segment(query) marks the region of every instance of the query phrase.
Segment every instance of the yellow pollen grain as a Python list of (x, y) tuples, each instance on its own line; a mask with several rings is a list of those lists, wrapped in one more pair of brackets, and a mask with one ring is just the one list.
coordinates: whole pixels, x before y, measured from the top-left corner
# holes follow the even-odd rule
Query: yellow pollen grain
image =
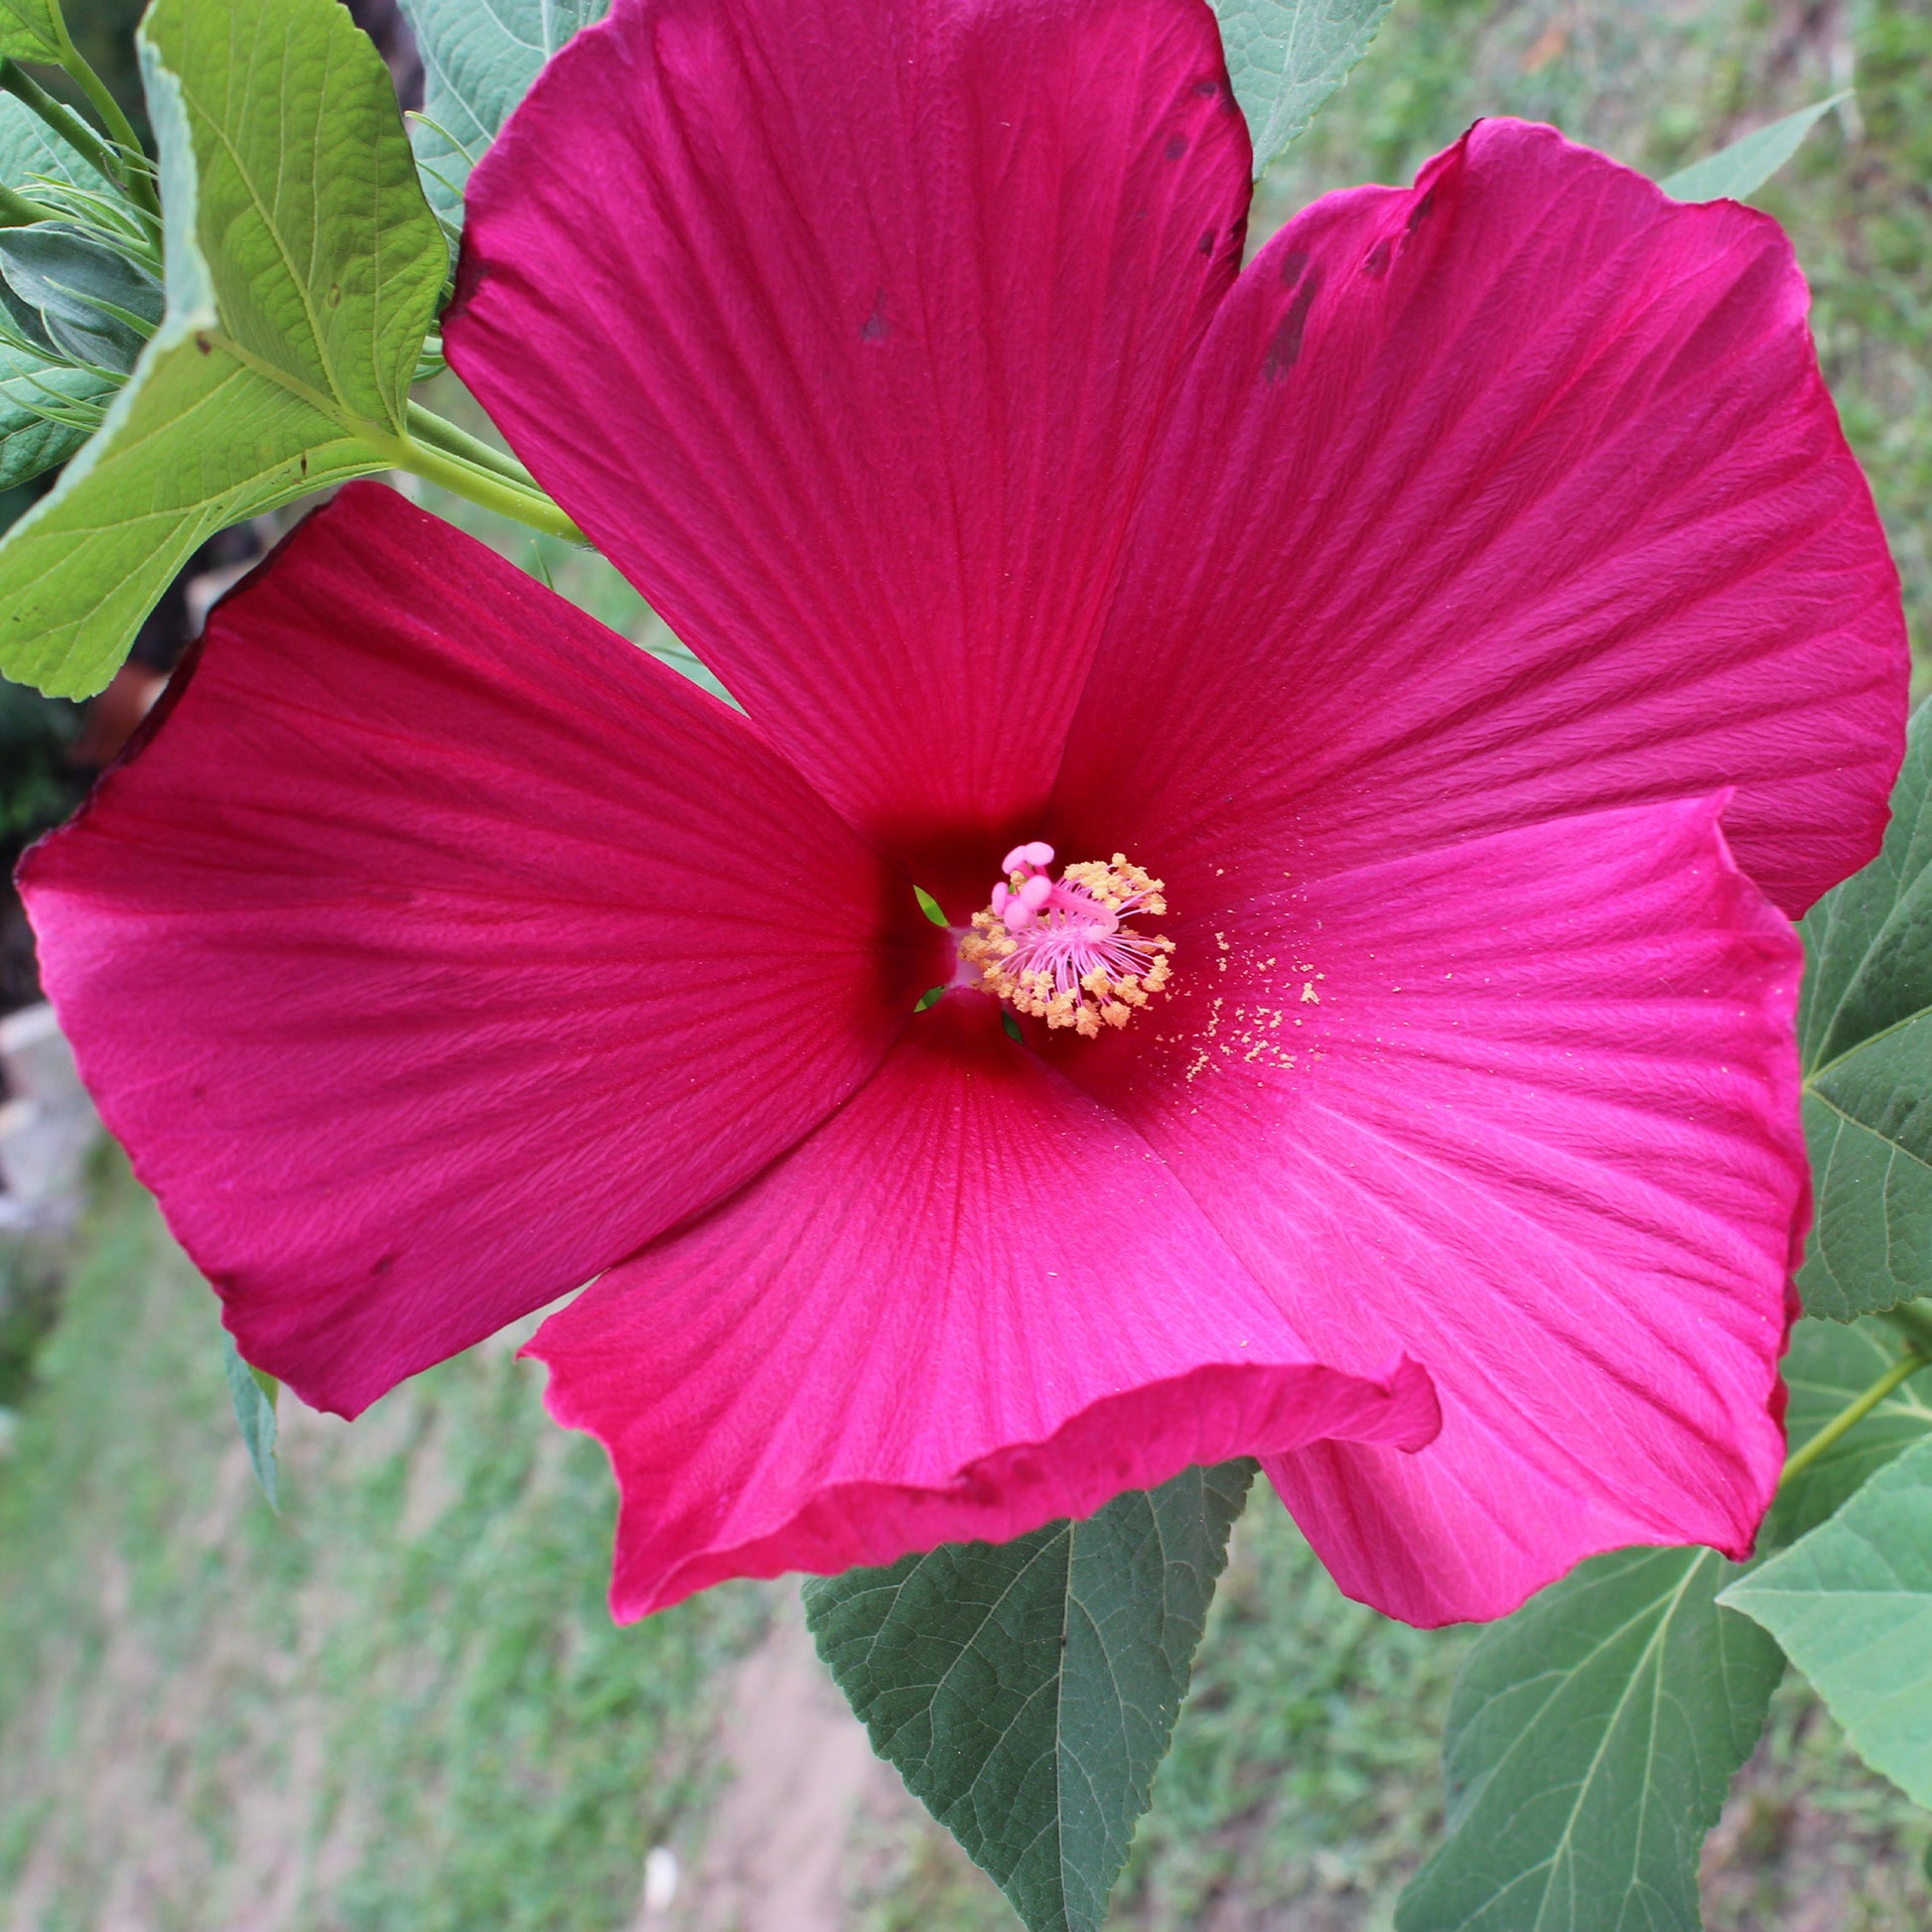
[[(1009, 932), (1002, 916), (988, 907), (975, 914), (958, 947), (963, 962), (979, 970), (981, 988), (1024, 1014), (1044, 1020), (1049, 1029), (1070, 1028), (1083, 1037), (1097, 1036), (1103, 1024), (1118, 1029), (1168, 985), (1173, 941), (1121, 922), (1105, 938), (1117, 956), (1123, 953), (1136, 961), (1137, 969), (1118, 974), (1104, 959), (1080, 976), (1077, 986), (1058, 987), (1053, 970), (1017, 964), (1016, 956), (1027, 951), (1028, 937)], [(1108, 862), (1083, 862), (1063, 867), (1060, 882), (1107, 908), (1119, 920), (1166, 913), (1163, 884), (1116, 852)], [(1025, 885), (1027, 875), (1016, 871), (1007, 882), (1016, 893)]]

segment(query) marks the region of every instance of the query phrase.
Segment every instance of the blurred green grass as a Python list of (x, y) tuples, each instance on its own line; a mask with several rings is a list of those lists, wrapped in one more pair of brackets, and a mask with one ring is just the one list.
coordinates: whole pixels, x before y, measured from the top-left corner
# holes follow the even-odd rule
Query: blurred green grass
[(602, 1452), (550, 1425), (539, 1408), (540, 1370), (492, 1344), (423, 1375), (351, 1429), (285, 1401), (284, 1517), (271, 1516), (240, 1451), (217, 1357), (214, 1304), (116, 1152), (103, 1159), (64, 1307), (0, 1472), (0, 1922), (41, 1932), (129, 1924), (154, 1932), (269, 1924), (295, 1932), (613, 1932), (635, 1914), (646, 1851), (660, 1843), (690, 1857), (713, 1784), (717, 1674), (761, 1632), (769, 1599), (753, 1587), (731, 1587), (630, 1629), (613, 1626), (604, 1602), (614, 1508)]

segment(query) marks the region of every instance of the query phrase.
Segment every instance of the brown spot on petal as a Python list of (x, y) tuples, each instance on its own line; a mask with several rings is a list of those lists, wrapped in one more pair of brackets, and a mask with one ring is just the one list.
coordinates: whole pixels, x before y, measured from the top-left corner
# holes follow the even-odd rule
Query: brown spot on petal
[(1270, 383), (1281, 381), (1297, 363), (1301, 353), (1307, 318), (1320, 286), (1320, 272), (1311, 269), (1295, 286), (1295, 292), (1271, 339), (1263, 366), (1263, 378)]

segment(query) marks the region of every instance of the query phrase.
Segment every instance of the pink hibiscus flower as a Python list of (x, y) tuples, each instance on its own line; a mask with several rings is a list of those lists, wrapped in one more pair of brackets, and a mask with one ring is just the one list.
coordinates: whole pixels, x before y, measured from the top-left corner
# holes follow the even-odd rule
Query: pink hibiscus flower
[(1814, 363), (1802, 280), (1774, 223), (1733, 204), (1690, 207), (1544, 127), (1483, 123), (1403, 191), (1366, 187), (1317, 202), (1239, 271), (1251, 156), (1204, 0), (623, 0), (552, 64), (475, 178), (450, 355), (539, 478), (743, 702), (741, 717), (390, 492), (352, 485), (220, 612), (157, 731), (25, 869), (48, 980), (95, 1092), (255, 1362), (342, 1414), (604, 1271), (536, 1335), (554, 1415), (605, 1442), (623, 1492), (613, 1605), (634, 1616), (724, 1577), (882, 1562), (949, 1538), (1007, 1538), (1202, 1461), (1256, 1453), (1345, 1589), (1413, 1621), (1495, 1616), (1592, 1551), (1644, 1541), (1746, 1549), (1776, 1476), (1788, 1275), (1807, 1207), (1791, 1020), (1801, 953), (1786, 918), (1874, 852), (1900, 751), (1906, 659), (1894, 572)]

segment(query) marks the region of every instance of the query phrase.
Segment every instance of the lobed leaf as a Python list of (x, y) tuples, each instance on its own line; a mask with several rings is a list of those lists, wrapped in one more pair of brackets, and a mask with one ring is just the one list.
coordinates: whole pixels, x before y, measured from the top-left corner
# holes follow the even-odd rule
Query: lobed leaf
[(238, 0), (218, 8), (157, 0), (143, 24), (140, 51), (160, 152), (165, 214), (166, 312), (127, 383), (51, 492), (0, 540), (0, 671), (57, 695), (83, 696), (106, 684), (146, 612), (194, 551), (214, 530), (387, 464), (379, 447), (401, 427), (410, 376), (446, 271), (445, 242), (418, 187), (386, 68), (337, 0)]
[(462, 223), (462, 192), (470, 172), (550, 58), (580, 30), (605, 16), (611, 0), (402, 0), (403, 10), (425, 65), (425, 109), (412, 134), (427, 196), (439, 214), (454, 227)]
[(1824, 115), (1851, 97), (1853, 90), (1848, 88), (1754, 131), (1661, 181), (1665, 193), (1682, 202), (1741, 199), (1755, 191), (1794, 156), (1808, 133)]
[(1842, 1321), (1932, 1292), (1932, 719), (1921, 709), (1908, 726), (1906, 757), (1892, 799), (1892, 819), (1881, 852), (1868, 866), (1826, 896), (1801, 923), (1808, 959), (1799, 1019), (1804, 1118), (1814, 1182), (1815, 1221), (1798, 1287), (1808, 1311)]
[(1255, 1471), (1252, 1461), (1186, 1471), (1154, 1491), (1124, 1493), (1084, 1523), (1059, 1522), (1007, 1545), (957, 1544), (893, 1565), (806, 1584), (806, 1611), (822, 1657), (869, 1731), (876, 1750), (898, 1769), (912, 1793), (1000, 1884), (1031, 1932), (1096, 1932), (1169, 1744), (1233, 1525)]
[(1257, 179), (1302, 132), (1366, 52), (1388, 12), (1393, 0), (1215, 0), (1230, 79), (1250, 129)]
[(1835, 1516), (1725, 1591), (1724, 1603), (1761, 1623), (1810, 1680), (1866, 1763), (1890, 1778), (1920, 1805), (1932, 1805), (1932, 1440), (1920, 1442), (1871, 1477)]
[(1709, 1550), (1632, 1548), (1591, 1559), (1483, 1635), (1464, 1667), (1451, 1702), (1445, 1747), (1449, 1835), (1402, 1895), (1397, 1932), (1692, 1932), (1699, 1924), (1697, 1868), (1703, 1839), (1718, 1817), (1731, 1777), (1754, 1747), (1784, 1660), (1762, 1629), (1715, 1600), (1732, 1567)]

